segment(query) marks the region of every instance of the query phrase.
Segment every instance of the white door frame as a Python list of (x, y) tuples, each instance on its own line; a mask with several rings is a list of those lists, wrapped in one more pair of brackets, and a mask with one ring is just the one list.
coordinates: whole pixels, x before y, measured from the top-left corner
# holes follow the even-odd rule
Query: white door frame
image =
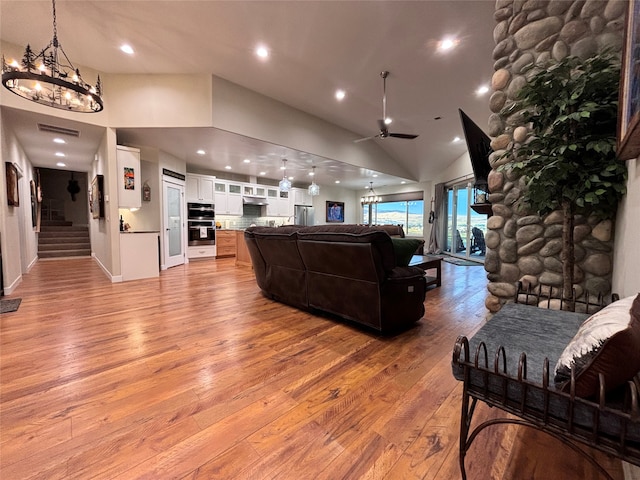
[[(161, 268), (162, 270), (185, 263), (186, 255), (186, 237), (185, 232), (186, 220), (185, 189), (184, 182), (173, 178), (164, 176), (162, 182), (162, 212), (162, 225), (161, 246), (163, 251)], [(170, 229), (167, 223), (168, 215), (167, 209), (168, 203), (166, 192), (168, 188), (177, 188), (180, 192), (180, 207), (181, 251), (178, 255), (169, 256), (169, 240), (168, 233)]]

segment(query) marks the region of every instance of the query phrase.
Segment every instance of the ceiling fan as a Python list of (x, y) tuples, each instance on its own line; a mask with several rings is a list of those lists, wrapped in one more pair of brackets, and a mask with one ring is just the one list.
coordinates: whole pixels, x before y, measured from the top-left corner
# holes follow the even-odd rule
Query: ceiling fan
[(389, 71), (382, 71), (380, 74), (383, 80), (383, 97), (382, 101), (383, 109), (383, 114), (382, 119), (378, 120), (378, 125), (380, 130), (378, 134), (363, 138), (354, 140), (354, 144), (360, 142), (376, 138), (385, 138), (390, 137), (404, 139), (414, 139), (418, 137), (418, 135), (410, 134), (389, 132), (387, 125), (386, 106), (386, 79), (389, 74)]

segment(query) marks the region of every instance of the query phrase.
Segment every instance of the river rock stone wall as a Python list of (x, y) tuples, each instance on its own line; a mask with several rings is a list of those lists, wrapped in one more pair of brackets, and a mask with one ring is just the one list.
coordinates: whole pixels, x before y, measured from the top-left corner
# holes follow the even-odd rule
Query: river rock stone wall
[[(488, 177), (489, 197), (494, 212), (487, 222), (485, 270), (489, 273), (488, 296), (485, 303), (489, 311), (496, 312), (506, 301), (514, 298), (517, 280), (536, 289), (543, 285), (560, 288), (562, 284), (562, 264), (560, 257), (562, 246), (562, 211), (556, 211), (542, 218), (527, 211), (520, 199), (525, 183), (509, 170), (499, 171), (498, 167), (508, 161), (499, 157), (512, 142), (523, 142), (529, 133), (517, 113), (505, 118), (499, 113), (513, 101), (517, 92), (527, 81), (526, 64), (541, 63), (552, 58), (558, 60), (572, 54), (584, 58), (607, 49), (621, 51), (622, 47), (627, 0), (497, 0), (495, 14), (496, 26), (493, 33), (496, 46), (493, 52), (494, 66), (488, 133), (492, 138), (493, 154), (489, 157), (493, 169)], [(574, 233), (576, 265), (575, 272), (575, 289), (579, 297), (588, 291), (590, 295), (610, 293), (613, 258), (613, 222), (577, 216)]]

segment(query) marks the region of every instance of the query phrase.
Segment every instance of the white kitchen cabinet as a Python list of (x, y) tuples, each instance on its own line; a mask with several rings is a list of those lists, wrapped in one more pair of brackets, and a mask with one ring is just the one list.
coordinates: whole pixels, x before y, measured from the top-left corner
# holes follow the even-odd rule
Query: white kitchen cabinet
[(277, 212), (278, 210), (278, 216), (283, 217), (288, 217), (293, 216), (293, 206), (291, 203), (290, 192), (281, 192), (279, 191)]
[[(243, 215), (243, 201), (242, 196), (241, 189), (240, 185), (229, 184), (229, 191), (227, 197), (227, 209), (229, 215)], [(237, 191), (234, 187), (238, 187)]]
[(216, 257), (216, 245), (208, 245), (206, 246), (189, 246), (187, 250), (187, 255), (189, 259), (207, 258)]
[(279, 192), (277, 188), (267, 188), (267, 200), (268, 204), (266, 208), (266, 215), (273, 217), (278, 216), (278, 202)]
[(309, 194), (307, 189), (296, 188), (292, 188), (293, 198), (293, 205), (303, 205), (312, 206), (312, 196)]
[(122, 280), (124, 281), (155, 277), (159, 277), (158, 242), (159, 232), (155, 231), (147, 232), (120, 232), (120, 259)]
[(142, 201), (142, 179), (140, 163), (140, 149), (117, 145), (117, 175), (116, 175), (118, 187), (118, 204), (119, 208), (140, 208)]
[(243, 215), (243, 203), (242, 199), (243, 185), (236, 183), (229, 183), (220, 181), (216, 181), (213, 187), (214, 191), (214, 202), (216, 215)]
[(227, 194), (216, 191), (214, 194), (214, 206), (216, 215), (223, 215), (228, 214), (227, 198)]
[(187, 174), (186, 179), (186, 191), (187, 201), (191, 202), (214, 203), (214, 186), (215, 178), (210, 176), (191, 174)]

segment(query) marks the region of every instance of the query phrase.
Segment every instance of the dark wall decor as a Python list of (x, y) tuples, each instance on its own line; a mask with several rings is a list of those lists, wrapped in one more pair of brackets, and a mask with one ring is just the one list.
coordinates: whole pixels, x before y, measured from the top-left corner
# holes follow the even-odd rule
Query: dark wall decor
[(92, 218), (104, 218), (105, 215), (104, 210), (104, 179), (103, 175), (96, 175), (93, 180), (91, 184), (90, 199), (90, 207), (92, 214)]
[(626, 160), (638, 157), (640, 153), (640, 0), (631, 0), (628, 4), (624, 49), (621, 72), (618, 127), (618, 145), (617, 152), (620, 159)]
[(13, 163), (6, 162), (6, 174), (7, 194), (8, 206), (19, 206), (18, 176), (17, 170)]
[(326, 201), (326, 221), (332, 223), (344, 223), (344, 202)]

